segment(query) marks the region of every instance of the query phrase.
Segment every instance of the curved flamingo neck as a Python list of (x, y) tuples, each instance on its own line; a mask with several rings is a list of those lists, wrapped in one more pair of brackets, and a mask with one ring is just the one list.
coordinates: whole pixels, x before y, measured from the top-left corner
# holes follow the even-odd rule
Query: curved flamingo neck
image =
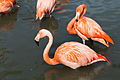
[(75, 25), (74, 27), (75, 21), (76, 23), (75, 17), (68, 23), (67, 30), (70, 34), (76, 34), (76, 31), (74, 29)]
[(53, 42), (53, 37), (51, 33), (47, 34), (47, 35), (49, 39), (49, 41), (43, 53), (43, 57), (46, 63), (50, 64), (51, 65), (55, 65), (59, 63), (54, 59), (56, 58), (51, 59), (48, 54)]
[(83, 17), (87, 10), (87, 6), (84, 4), (81, 5), (76, 9), (80, 10), (80, 15), (79, 19)]

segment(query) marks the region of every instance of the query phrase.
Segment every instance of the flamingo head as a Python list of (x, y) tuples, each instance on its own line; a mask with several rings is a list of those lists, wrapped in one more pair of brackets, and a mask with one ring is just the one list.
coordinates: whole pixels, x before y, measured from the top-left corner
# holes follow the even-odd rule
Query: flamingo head
[(45, 29), (41, 29), (36, 36), (34, 40), (35, 40), (36, 43), (39, 47), (39, 40), (44, 37), (46, 37), (49, 33), (49, 31)]
[(87, 6), (84, 4), (80, 5), (76, 8), (76, 16), (75, 16), (77, 23), (79, 19), (80, 18), (85, 14)]

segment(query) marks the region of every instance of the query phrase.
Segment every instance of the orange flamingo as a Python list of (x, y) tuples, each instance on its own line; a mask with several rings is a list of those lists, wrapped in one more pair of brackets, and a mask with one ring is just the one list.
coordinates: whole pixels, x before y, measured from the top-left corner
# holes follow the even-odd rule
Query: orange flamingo
[(0, 0), (0, 14), (7, 13), (11, 12), (11, 11), (13, 7), (18, 7), (20, 6), (16, 4), (16, 0)]
[(41, 20), (45, 14), (46, 13), (50, 12), (49, 13), (50, 17), (52, 15), (50, 14), (54, 11), (55, 5), (56, 5), (55, 0), (38, 0), (37, 3), (37, 8), (36, 15), (36, 19), (40, 18), (39, 19)]
[[(85, 44), (85, 40), (89, 40), (87, 39), (90, 38), (95, 41), (97, 41), (107, 46), (108, 48), (109, 46), (109, 42), (113, 44), (114, 44), (112, 40), (102, 29), (99, 24), (98, 25), (95, 21), (90, 18), (82, 16), (86, 13), (87, 9), (87, 6), (84, 4), (81, 5), (76, 8), (76, 15), (69, 23), (67, 27), (67, 31), (71, 34), (76, 34), (80, 37), (82, 38), (83, 42), (83, 44)], [(105, 41), (106, 39), (106, 43)]]
[(81, 66), (86, 66), (99, 61), (105, 61), (109, 62), (108, 61), (104, 56), (98, 54), (87, 46), (83, 44), (76, 42), (67, 42), (63, 44), (58, 47), (55, 53), (55, 55), (53, 59), (49, 58), (48, 54), (50, 49), (53, 42), (53, 37), (51, 33), (47, 30), (46, 29), (42, 29), (42, 31), (41, 29), (35, 38), (35, 41), (39, 47), (39, 40), (42, 38), (47, 36), (49, 39), (49, 41), (43, 53), (43, 57), (46, 63), (51, 64), (49, 65), (63, 64), (70, 67), (70, 68), (75, 69)]

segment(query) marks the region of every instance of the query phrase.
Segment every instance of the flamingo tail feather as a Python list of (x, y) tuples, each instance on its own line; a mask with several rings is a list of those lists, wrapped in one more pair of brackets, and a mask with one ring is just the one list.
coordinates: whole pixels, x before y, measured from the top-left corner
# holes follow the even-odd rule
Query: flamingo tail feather
[(111, 64), (105, 57), (99, 54), (97, 54), (99, 60), (100, 59), (104, 59), (102, 60), (106, 61), (110, 64)]
[(36, 19), (36, 21), (39, 17), (40, 21), (43, 17), (45, 13), (43, 12), (45, 11), (41, 11), (37, 10)]
[(97, 41), (103, 44), (108, 47), (109, 47), (109, 43), (106, 43), (104, 39), (98, 38), (91, 38), (92, 40)]
[(113, 40), (108, 36), (110, 35), (107, 35), (104, 31), (103, 36), (103, 37), (106, 41), (111, 43), (114, 44)]

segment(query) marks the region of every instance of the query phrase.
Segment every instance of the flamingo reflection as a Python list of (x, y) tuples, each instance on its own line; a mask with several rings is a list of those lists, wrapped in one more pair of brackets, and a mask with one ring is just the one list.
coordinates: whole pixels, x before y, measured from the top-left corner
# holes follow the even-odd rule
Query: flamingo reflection
[(0, 56), (0, 64), (4, 62), (6, 59), (5, 54), (6, 56), (6, 48), (2, 46), (0, 46), (0, 53), (1, 51)]
[(17, 8), (13, 13), (8, 15), (4, 15), (0, 16), (0, 30), (5, 31), (9, 31), (14, 29), (14, 26), (17, 20), (17, 16), (18, 10)]
[(23, 72), (21, 71), (8, 71), (0, 70), (0, 80), (4, 80), (8, 75), (12, 75), (21, 74)]
[[(62, 67), (54, 68), (56, 67), (52, 68), (51, 68), (46, 71), (45, 70), (44, 76), (44, 80), (92, 80), (98, 75), (101, 73), (105, 72), (103, 71), (110, 65), (102, 64), (97, 65), (96, 64), (86, 67), (82, 67), (75, 70), (71, 69), (67, 67), (60, 68)], [(41, 78), (41, 76), (38, 77)], [(40, 79), (35, 79), (38, 80)]]
[(40, 23), (41, 24), (35, 25), (37, 26), (37, 30), (39, 30), (44, 29), (42, 28), (49, 30), (54, 36), (56, 33), (57, 28), (58, 30), (58, 22), (52, 15), (51, 18), (47, 17), (43, 18)]
[[(62, 13), (66, 11), (66, 9), (63, 9), (62, 8), (62, 7), (67, 5), (70, 1), (71, 0), (56, 0), (56, 5), (55, 10), (60, 10), (56, 12), (57, 13)], [(63, 10), (61, 10), (60, 9), (62, 9)]]

